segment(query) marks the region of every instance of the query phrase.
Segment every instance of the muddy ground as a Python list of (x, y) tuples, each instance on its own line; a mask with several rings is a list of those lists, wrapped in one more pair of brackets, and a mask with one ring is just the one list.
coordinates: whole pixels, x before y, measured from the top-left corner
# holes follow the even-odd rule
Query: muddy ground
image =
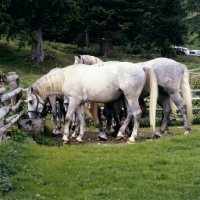
[[(83, 142), (78, 144), (74, 141), (76, 140), (71, 140), (69, 141), (69, 145), (82, 145), (86, 144), (101, 145), (117, 145), (124, 144), (127, 142), (128, 138), (127, 134), (122, 140), (116, 141), (116, 138), (111, 136), (108, 136), (106, 141), (104, 141), (100, 140), (99, 135), (99, 131), (97, 130), (93, 130), (95, 131), (85, 131), (83, 138)], [(136, 143), (140, 143), (147, 140), (155, 140), (154, 134), (149, 130), (142, 131), (141, 130), (136, 138)], [(55, 136), (56, 145), (58, 146), (62, 146), (62, 135), (59, 135)]]

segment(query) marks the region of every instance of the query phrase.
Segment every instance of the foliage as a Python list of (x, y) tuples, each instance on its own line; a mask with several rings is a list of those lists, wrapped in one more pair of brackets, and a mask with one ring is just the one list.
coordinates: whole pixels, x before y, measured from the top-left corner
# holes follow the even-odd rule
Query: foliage
[(171, 44), (179, 46), (184, 43), (184, 39), (187, 35), (186, 32), (187, 34), (186, 24), (184, 23), (185, 13), (183, 9), (181, 4), (181, 0), (164, 0), (162, 1), (158, 1), (156, 7), (158, 10), (155, 17), (154, 27), (153, 42), (155, 39), (156, 46), (158, 47), (162, 47), (164, 43), (167, 39)]
[(34, 143), (33, 139), (26, 133), (20, 130), (17, 125), (12, 125), (10, 129), (9, 128), (10, 136), (10, 140), (15, 141), (13, 142), (24, 143)]
[(198, 24), (199, 24), (200, 17), (199, 12), (200, 6), (200, 2), (198, 1), (190, 0), (186, 0), (188, 1), (184, 1), (184, 8), (185, 12), (187, 12), (186, 24), (187, 24), (189, 30), (189, 34), (193, 36), (193, 40), (194, 42), (199, 41), (200, 37), (200, 29)]
[[(134, 2), (130, 0), (114, 0), (110, 1), (104, 0), (99, 1), (93, 0), (64, 0), (60, 1), (54, 0), (45, 0), (35, 1), (29, 0), (25, 2), (18, 0), (3, 0), (0, 9), (0, 31), (1, 37), (5, 36), (9, 39), (17, 38), (19, 47), (22, 47), (27, 44), (34, 45), (38, 43), (38, 31), (42, 29), (42, 35), (44, 40), (68, 43), (74, 43), (80, 47), (86, 46), (85, 37), (85, 31), (87, 30), (89, 34), (89, 38), (90, 42), (99, 44), (98, 53), (102, 53), (104, 42), (113, 54), (112, 45), (123, 46), (124, 38), (126, 38), (126, 43), (133, 43), (143, 50), (145, 57), (149, 57), (154, 47), (161, 49), (167, 39), (170, 44), (179, 45), (186, 41), (187, 32), (185, 19), (186, 15), (180, 0), (166, 0), (162, 1), (148, 0), (141, 0)], [(196, 22), (195, 18), (199, 18), (195, 12), (194, 8), (191, 4), (192, 1), (186, 1), (185, 7), (192, 13), (188, 20)], [(194, 35), (195, 26), (192, 22), (191, 25), (193, 30), (192, 34)], [(190, 26), (190, 22), (186, 25)]]
[(171, 46), (171, 43), (166, 39), (163, 44), (163, 45), (160, 50), (161, 51), (161, 55), (164, 57), (171, 58), (175, 57), (176, 54), (174, 50)]

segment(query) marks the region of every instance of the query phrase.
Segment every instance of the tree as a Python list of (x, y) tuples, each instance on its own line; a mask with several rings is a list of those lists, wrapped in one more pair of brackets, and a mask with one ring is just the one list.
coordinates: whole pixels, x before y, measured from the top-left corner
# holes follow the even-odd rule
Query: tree
[(116, 39), (116, 44), (120, 44), (119, 39), (121, 34), (122, 35), (124, 30), (128, 29), (132, 23), (133, 17), (134, 8), (133, 7), (134, 5), (131, 0), (125, 0), (121, 1), (117, 0), (98, 0), (100, 1), (92, 0), (80, 0), (78, 4), (81, 8), (81, 15), (83, 18), (81, 26), (83, 31), (84, 30), (88, 29), (87, 33), (90, 33), (90, 37), (97, 38), (100, 45), (100, 51), (102, 55), (107, 56), (111, 53), (113, 43)]
[(187, 15), (186, 20), (186, 24), (189, 30), (189, 32), (191, 35), (195, 35), (197, 36), (193, 39), (197, 39), (200, 40), (200, 28), (199, 24), (200, 20), (200, 1), (191, 0), (187, 0), (185, 1), (184, 2), (184, 9)]
[(187, 36), (187, 30), (184, 19), (185, 19), (185, 13), (183, 9), (181, 4), (181, 0), (159, 0), (156, 6), (157, 11), (153, 25), (153, 31), (152, 38), (154, 42), (155, 40), (155, 44), (162, 52), (163, 57), (165, 54), (165, 49), (161, 47), (166, 46), (166, 42), (174, 45), (178, 45), (178, 46), (184, 43), (184, 37)]
[[(49, 32), (58, 38), (62, 36), (62, 34), (66, 32), (69, 23), (74, 22), (79, 19), (79, 8), (76, 4), (76, 0), (29, 0), (25, 1), (19, 0), (3, 0), (1, 6), (1, 14), (6, 16), (11, 23), (9, 24), (7, 23), (8, 27), (9, 27), (5, 33), (7, 34), (7, 38), (16, 37), (19, 39), (19, 47), (23, 46), (26, 42), (32, 46), (31, 57), (32, 60), (36, 60), (37, 63), (42, 62), (45, 56), (43, 49), (42, 43), (43, 39), (42, 35), (43, 31)], [(3, 17), (1, 17), (1, 26), (4, 21)]]

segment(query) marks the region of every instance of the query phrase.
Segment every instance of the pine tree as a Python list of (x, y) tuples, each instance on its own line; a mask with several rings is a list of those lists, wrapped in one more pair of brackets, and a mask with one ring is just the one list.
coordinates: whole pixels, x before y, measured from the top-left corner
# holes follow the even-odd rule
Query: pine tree
[(158, 47), (162, 50), (164, 56), (166, 54), (162, 48), (163, 47), (165, 42), (167, 41), (172, 44), (175, 45), (182, 45), (184, 42), (184, 38), (187, 34), (187, 31), (184, 19), (185, 15), (184, 11), (181, 5), (181, 0), (159, 0), (156, 7), (157, 9), (157, 13), (155, 17), (154, 26), (153, 28), (154, 32), (152, 35), (156, 45)]

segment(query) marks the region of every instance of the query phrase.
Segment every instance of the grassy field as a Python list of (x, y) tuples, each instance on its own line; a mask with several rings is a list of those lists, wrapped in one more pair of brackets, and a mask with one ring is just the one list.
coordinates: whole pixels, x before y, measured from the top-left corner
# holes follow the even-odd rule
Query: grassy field
[(162, 199), (191, 200), (200, 198), (200, 159), (199, 155), (200, 149), (200, 142), (199, 127), (194, 125), (193, 129), (189, 135), (179, 135), (171, 137), (167, 137), (156, 141), (149, 141), (138, 144), (132, 145), (101, 146), (87, 145), (56, 147), (51, 147), (35, 144), (15, 144), (11, 143), (5, 147), (0, 146), (1, 154), (6, 153), (8, 161), (7, 167), (16, 166), (9, 179), (3, 179), (4, 193), (0, 199), (6, 200), (17, 199), (23, 200), (44, 199), (70, 200), (101, 199), (137, 199)]
[[(116, 200), (133, 199), (142, 200), (146, 199), (177, 200), (196, 200), (200, 199), (200, 137), (199, 133), (200, 129), (200, 125), (193, 125), (190, 134), (183, 136), (183, 126), (178, 126), (170, 127), (171, 133), (158, 140), (151, 140), (133, 145), (77, 145), (73, 146), (56, 147), (49, 135), (41, 139), (42, 145), (37, 144), (33, 139), (26, 136), (15, 128), (12, 129), (13, 136), (9, 142), (0, 145), (0, 200), (32, 200), (36, 199), (59, 200), (90, 200), (101, 199)], [(90, 50), (80, 49), (72, 45), (44, 42), (45, 51), (52, 55), (46, 58), (44, 63), (37, 65), (29, 60), (30, 49), (28, 47), (18, 51), (15, 41), (8, 44), (3, 40), (0, 43), (0, 71), (6, 74), (11, 71), (17, 72), (20, 77), (20, 86), (25, 88), (29, 86), (40, 77), (51, 69), (57, 67), (64, 67), (74, 63), (74, 57), (78, 52), (84, 54), (91, 54), (91, 52), (97, 52), (97, 47), (93, 46)], [(116, 60), (136, 62), (147, 60), (139, 56), (135, 56), (128, 54), (116, 53), (107, 58), (100, 58), (103, 60)], [(187, 65), (189, 69), (198, 68), (200, 63), (200, 58), (183, 56), (178, 56), (174, 59)], [(150, 131), (150, 128), (140, 128), (140, 131)], [(45, 128), (50, 129), (53, 125), (47, 124)], [(159, 56), (155, 54), (151, 57)]]

